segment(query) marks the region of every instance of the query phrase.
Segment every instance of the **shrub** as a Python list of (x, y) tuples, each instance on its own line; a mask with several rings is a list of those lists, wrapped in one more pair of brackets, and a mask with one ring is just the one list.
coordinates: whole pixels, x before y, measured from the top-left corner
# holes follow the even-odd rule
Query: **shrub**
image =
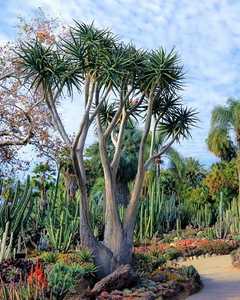
[(185, 266), (181, 268), (180, 268), (179, 272), (183, 275), (188, 279), (196, 279), (194, 280), (200, 281), (200, 276), (198, 272), (197, 271), (194, 266), (190, 265), (191, 266)]
[(74, 273), (70, 267), (62, 263), (56, 263), (48, 275), (48, 282), (51, 289), (52, 293), (56, 298), (56, 299), (60, 299), (64, 297), (68, 291), (69, 290), (73, 289), (76, 283), (76, 279), (77, 278), (73, 277)]
[(33, 267), (33, 265), (32, 261), (24, 259), (11, 259), (7, 260), (3, 261), (5, 262), (0, 263), (0, 277), (2, 282), (7, 284), (8, 283), (18, 283), (21, 279), (25, 279), (26, 278)]
[(222, 240), (215, 240), (213, 241), (206, 241), (203, 245), (203, 243), (199, 245), (198, 249), (201, 253), (202, 254), (213, 254), (222, 255), (229, 254), (233, 249), (231, 245), (226, 242)]
[(164, 254), (164, 258), (167, 260), (172, 260), (178, 258), (180, 255), (181, 257), (181, 252), (175, 248), (171, 247), (172, 248), (167, 249)]
[(86, 263), (87, 262), (93, 262), (93, 257), (92, 253), (89, 249), (85, 248), (81, 249), (79, 252), (75, 253), (79, 256), (80, 262)]
[(237, 249), (231, 252), (233, 253), (231, 253), (232, 265), (235, 267), (240, 268), (240, 248)]
[(82, 250), (74, 252), (62, 253), (59, 254), (57, 258), (57, 262), (60, 262), (71, 265), (72, 264), (82, 264), (93, 263), (93, 256), (91, 252), (87, 249), (82, 249)]
[(90, 276), (97, 271), (97, 270), (96, 266), (92, 263), (84, 263), (80, 265), (75, 263), (71, 265), (66, 264), (61, 262), (57, 262), (53, 267), (48, 276), (48, 282), (53, 294), (57, 299), (61, 299), (67, 292), (69, 290), (73, 289), (80, 278)]
[(49, 252), (45, 252), (41, 254), (40, 259), (41, 261), (45, 263), (52, 264), (56, 263), (58, 258), (58, 254), (57, 253)]
[(159, 252), (158, 255), (157, 255), (153, 253), (144, 254), (142, 253), (138, 253), (134, 254), (134, 267), (138, 274), (139, 273), (151, 273), (158, 268), (163, 265), (166, 261), (166, 260)]

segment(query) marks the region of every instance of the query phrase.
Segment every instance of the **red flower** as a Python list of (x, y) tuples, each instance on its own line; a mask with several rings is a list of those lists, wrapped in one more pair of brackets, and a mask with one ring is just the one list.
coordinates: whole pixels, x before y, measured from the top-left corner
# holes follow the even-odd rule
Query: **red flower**
[(36, 266), (33, 268), (28, 277), (28, 283), (31, 285), (36, 284), (37, 287), (42, 288), (46, 288), (48, 284), (47, 281), (42, 265), (38, 262), (37, 262)]

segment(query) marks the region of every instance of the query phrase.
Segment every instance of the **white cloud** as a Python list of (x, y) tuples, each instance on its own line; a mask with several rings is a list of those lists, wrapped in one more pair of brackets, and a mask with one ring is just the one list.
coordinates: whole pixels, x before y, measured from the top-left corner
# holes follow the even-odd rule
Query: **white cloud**
[[(34, 9), (40, 6), (50, 15), (57, 16), (69, 23), (73, 18), (87, 22), (94, 20), (97, 26), (108, 26), (123, 39), (135, 42), (139, 47), (152, 48), (162, 45), (170, 50), (174, 45), (182, 57), (187, 73), (187, 85), (184, 95), (187, 103), (198, 109), (201, 122), (198, 129), (193, 129), (193, 139), (183, 143), (179, 148), (185, 155), (193, 155), (200, 158), (202, 162), (207, 162), (210, 156), (206, 149), (205, 140), (207, 135), (211, 110), (217, 104), (223, 104), (228, 96), (237, 96), (240, 91), (238, 84), (240, 73), (239, 63), (240, 57), (240, 1), (220, 0), (167, 0), (100, 0), (25, 0), (24, 5), (19, 1), (11, 0), (4, 11), (4, 17), (1, 21), (0, 38), (2, 29), (6, 35), (6, 29), (11, 30), (17, 14), (21, 13), (26, 16)], [(75, 109), (71, 109), (75, 119)], [(74, 122), (69, 122), (72, 129)]]

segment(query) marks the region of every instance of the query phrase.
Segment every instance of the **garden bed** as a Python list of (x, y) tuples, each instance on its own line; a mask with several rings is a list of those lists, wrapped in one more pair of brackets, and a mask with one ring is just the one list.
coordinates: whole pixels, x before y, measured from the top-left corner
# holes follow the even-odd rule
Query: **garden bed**
[[(131, 285), (122, 286), (116, 291), (118, 284), (112, 284), (112, 288), (99, 290), (97, 293), (93, 293), (95, 285), (97, 281), (95, 274), (97, 269), (92, 262), (92, 255), (86, 250), (78, 252), (64, 253), (45, 252), (28, 259), (12, 259), (4, 261), (0, 265), (1, 275), (0, 298), (3, 300), (9, 300), (14, 294), (22, 300), (30, 299), (36, 294), (38, 300), (59, 299), (73, 300), (74, 299), (94, 299), (153, 299), (169, 299), (181, 294), (188, 295), (198, 291), (201, 287), (200, 277), (197, 272), (193, 267), (171, 267), (164, 264), (166, 263), (156, 256), (139, 254), (134, 256), (134, 267), (131, 272), (132, 276), (136, 276), (136, 280), (132, 280)], [(149, 259), (149, 263), (145, 262)]]
[(202, 286), (200, 277), (194, 267), (180, 267), (176, 262), (181, 258), (185, 258), (193, 256), (210, 255), (221, 255), (228, 254), (239, 247), (239, 242), (231, 240), (211, 240), (194, 238), (190, 239), (179, 240), (169, 243), (159, 241), (134, 247), (133, 270), (128, 274), (136, 274), (137, 281), (132, 280), (131, 286), (127, 284), (119, 287), (113, 283), (110, 288), (104, 288), (93, 294), (94, 286), (97, 281), (95, 274), (97, 268), (93, 263), (93, 258), (90, 252), (86, 249), (66, 253), (56, 252), (44, 252), (32, 254), (28, 260), (23, 258), (6, 260), (0, 264), (1, 287), (0, 289), (1, 299), (4, 300), (10, 299), (10, 296), (15, 293), (23, 300), (28, 299), (24, 295), (31, 296), (37, 292), (40, 300), (47, 300), (54, 296), (58, 299), (68, 299), (72, 300), (81, 296), (81, 299), (116, 299), (176, 299), (180, 295), (185, 296), (197, 292)]
[(193, 239), (188, 239), (184, 240), (180, 240), (170, 243), (159, 242), (137, 246), (134, 250), (135, 254), (146, 254), (157, 253), (162, 255), (163, 259), (168, 260), (172, 260), (176, 259), (180, 257), (188, 257), (206, 255), (225, 255), (229, 254), (234, 250), (238, 248), (240, 244), (239, 241), (229, 240), (221, 240)]
[(201, 289), (202, 285), (199, 275), (195, 269), (191, 266), (192, 267), (174, 268), (161, 268), (152, 273), (149, 277), (144, 277), (139, 280), (138, 284), (130, 289), (125, 289), (121, 291), (117, 290), (110, 292), (104, 291), (99, 295), (98, 299), (101, 300), (113, 300), (122, 299), (126, 300), (141, 299), (149, 300), (154, 299), (178, 299), (178, 297), (185, 297), (197, 292)]

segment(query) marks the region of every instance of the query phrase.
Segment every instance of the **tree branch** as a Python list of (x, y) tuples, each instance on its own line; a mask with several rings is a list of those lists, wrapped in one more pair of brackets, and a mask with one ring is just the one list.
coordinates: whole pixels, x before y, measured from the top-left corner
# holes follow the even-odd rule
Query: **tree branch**
[[(32, 120), (28, 113), (26, 112), (22, 109), (17, 106), (15, 107), (19, 108), (22, 111), (25, 117), (29, 124), (29, 129), (28, 127), (27, 133), (24, 138), (23, 138), (16, 136), (14, 137), (16, 138), (15, 140), (10, 138), (9, 140), (1, 141), (0, 140), (0, 145), (1, 147), (8, 146), (22, 146), (27, 144), (31, 138), (33, 134), (33, 127)], [(5, 131), (5, 134), (1, 133), (0, 136), (4, 137), (5, 136), (10, 136), (14, 134), (11, 134), (7, 131)]]
[(104, 133), (104, 137), (106, 138), (110, 135), (116, 124), (121, 115), (122, 111), (123, 108), (126, 101), (129, 97), (132, 92), (133, 92), (134, 88), (131, 88), (124, 97), (120, 97), (120, 104), (112, 120), (108, 126)]
[(152, 161), (156, 159), (161, 157), (172, 145), (176, 140), (177, 136), (175, 136), (168, 144), (164, 145), (158, 153), (154, 154), (150, 157), (149, 158), (145, 163), (144, 165), (144, 169), (147, 170), (148, 166), (150, 165)]
[(4, 80), (8, 78), (13, 77), (14, 73), (15, 72), (10, 72), (6, 74), (0, 76), (0, 81)]
[(57, 129), (64, 142), (69, 146), (71, 145), (71, 141), (67, 133), (60, 117), (57, 111), (55, 101), (59, 93), (56, 94), (54, 98), (51, 90), (48, 96), (48, 93), (46, 96), (46, 102), (49, 109), (54, 122)]
[(121, 122), (120, 124), (119, 131), (116, 143), (114, 146), (115, 146), (115, 151), (113, 159), (111, 163), (111, 166), (114, 176), (116, 176), (119, 165), (121, 154), (122, 148), (122, 144), (124, 133), (126, 123), (129, 115), (126, 113), (125, 109), (123, 109)]
[(124, 228), (127, 233), (131, 236), (133, 234), (136, 215), (137, 209), (137, 204), (139, 199), (139, 195), (141, 191), (144, 175), (144, 150), (146, 141), (150, 130), (152, 117), (153, 102), (153, 98), (150, 93), (149, 99), (149, 103), (147, 113), (144, 130), (142, 136), (140, 144), (138, 159), (138, 168), (130, 201), (127, 208), (124, 221)]

